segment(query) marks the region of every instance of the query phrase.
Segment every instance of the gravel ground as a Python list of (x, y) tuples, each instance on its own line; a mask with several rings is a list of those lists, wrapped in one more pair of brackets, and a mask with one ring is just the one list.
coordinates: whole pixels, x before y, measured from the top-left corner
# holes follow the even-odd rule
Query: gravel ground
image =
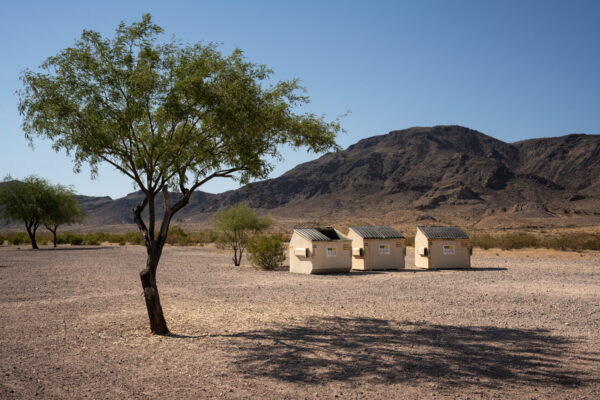
[(144, 263), (145, 249), (137, 246), (103, 246), (32, 250), (0, 246), (0, 398), (168, 398), (344, 398), (384, 399), (395, 398), (600, 398), (600, 255), (541, 251), (475, 252), (472, 271), (414, 271), (413, 253), (409, 250), (406, 271), (310, 276), (291, 274), (286, 271), (267, 272), (229, 265), (230, 255), (212, 248), (166, 248), (158, 271), (159, 291), (172, 336), (150, 336), (138, 274)]

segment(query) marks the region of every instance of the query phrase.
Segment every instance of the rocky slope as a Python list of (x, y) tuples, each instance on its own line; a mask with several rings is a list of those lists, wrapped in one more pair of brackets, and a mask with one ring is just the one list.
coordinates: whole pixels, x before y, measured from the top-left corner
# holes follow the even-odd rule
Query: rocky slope
[[(295, 220), (350, 220), (392, 222), (431, 220), (450, 222), (500, 224), (507, 217), (511, 219), (577, 216), (584, 218), (600, 215), (600, 135), (575, 134), (552, 138), (532, 139), (514, 143), (506, 143), (477, 131), (459, 126), (412, 127), (364, 139), (340, 152), (327, 154), (315, 160), (297, 166), (281, 176), (220, 194), (195, 193), (189, 205), (177, 215), (176, 223), (200, 223), (207, 220), (209, 215), (223, 206), (237, 202), (244, 202), (280, 217)], [(133, 193), (121, 199), (99, 198), (81, 196), (80, 200), (90, 216), (87, 225), (113, 225), (133, 223), (131, 209), (141, 201), (141, 193)]]

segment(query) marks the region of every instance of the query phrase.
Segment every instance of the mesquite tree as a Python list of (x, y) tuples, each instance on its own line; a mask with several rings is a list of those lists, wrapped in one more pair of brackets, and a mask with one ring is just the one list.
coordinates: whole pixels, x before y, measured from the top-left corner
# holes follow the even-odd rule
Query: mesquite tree
[(42, 220), (44, 225), (53, 235), (53, 246), (57, 248), (57, 231), (59, 226), (67, 224), (82, 222), (84, 218), (85, 214), (75, 196), (74, 192), (71, 188), (60, 185), (50, 186), (49, 206), (47, 211)]
[[(45, 60), (38, 71), (24, 70), (19, 108), (24, 118), (23, 127), (27, 138), (38, 136), (50, 139), (56, 150), (63, 149), (74, 158), (76, 171), (87, 162), (95, 175), (99, 163), (106, 162), (133, 180), (145, 195), (143, 201), (133, 209), (134, 219), (144, 237), (147, 251), (146, 265), (140, 275), (152, 333), (168, 334), (156, 284), (156, 273), (171, 219), (188, 203), (193, 191), (215, 177), (231, 177), (243, 183), (267, 176), (272, 167), (266, 158), (279, 156), (280, 145), (305, 146), (316, 153), (336, 148), (335, 137), (340, 128), (338, 121), (329, 122), (312, 114), (295, 114), (293, 108), (308, 102), (308, 97), (298, 94), (300, 87), (297, 80), (270, 82), (271, 71), (264, 66), (248, 62), (239, 48), (225, 56), (212, 44), (184, 45), (175, 40), (158, 41), (163, 30), (152, 22), (150, 15), (144, 15), (141, 21), (130, 25), (121, 23), (112, 38), (106, 38), (95, 32), (86, 30), (74, 45)], [(154, 203), (162, 198), (164, 205), (163, 221), (158, 222)], [(176, 190), (180, 196), (172, 202), (168, 189)], [(146, 221), (141, 214), (147, 208)]]
[(242, 260), (243, 254), (251, 234), (255, 234), (269, 227), (271, 223), (270, 217), (259, 218), (253, 210), (249, 206), (242, 204), (235, 204), (218, 213), (213, 216), (215, 228), (222, 232), (222, 241), (234, 251), (233, 261), (235, 266), (239, 266)]
[(20, 221), (24, 223), (32, 245), (32, 249), (38, 249), (36, 238), (36, 232), (39, 226), (47, 215), (52, 206), (51, 195), (52, 188), (47, 180), (32, 175), (25, 178), (21, 181), (15, 181), (9, 176), (4, 178), (3, 184), (0, 188), (0, 215), (3, 219), (8, 220)]

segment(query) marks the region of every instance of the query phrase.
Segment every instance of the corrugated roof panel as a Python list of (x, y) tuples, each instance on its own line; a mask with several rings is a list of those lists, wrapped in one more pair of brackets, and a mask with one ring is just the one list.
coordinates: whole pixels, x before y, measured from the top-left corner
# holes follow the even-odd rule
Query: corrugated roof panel
[(354, 230), (358, 235), (365, 239), (396, 239), (405, 238), (400, 232), (390, 226), (354, 226), (349, 228)]
[(449, 227), (439, 226), (419, 226), (418, 229), (429, 239), (469, 239), (469, 236), (459, 227), (453, 226)]
[(341, 239), (334, 229), (329, 227), (327, 228), (294, 228), (294, 231), (306, 238), (313, 241), (322, 241), (339, 240)]

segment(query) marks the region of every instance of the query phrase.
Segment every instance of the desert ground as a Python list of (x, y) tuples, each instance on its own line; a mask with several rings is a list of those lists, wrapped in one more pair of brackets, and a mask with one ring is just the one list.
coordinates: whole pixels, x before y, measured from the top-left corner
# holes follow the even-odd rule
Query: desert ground
[(229, 253), (209, 247), (166, 247), (157, 273), (161, 300), (172, 335), (162, 337), (150, 335), (138, 274), (144, 265), (145, 248), (138, 246), (114, 246), (43, 248), (38, 251), (12, 246), (0, 247), (0, 398), (102, 399), (129, 398), (236, 398), (302, 399), (329, 398), (352, 399), (439, 398), (600, 399), (600, 255), (533, 250), (511, 251), (475, 251), (472, 270), (415, 271), (412, 250), (407, 253), (407, 270), (310, 276), (291, 274), (285, 270), (266, 272), (248, 266), (232, 267)]

